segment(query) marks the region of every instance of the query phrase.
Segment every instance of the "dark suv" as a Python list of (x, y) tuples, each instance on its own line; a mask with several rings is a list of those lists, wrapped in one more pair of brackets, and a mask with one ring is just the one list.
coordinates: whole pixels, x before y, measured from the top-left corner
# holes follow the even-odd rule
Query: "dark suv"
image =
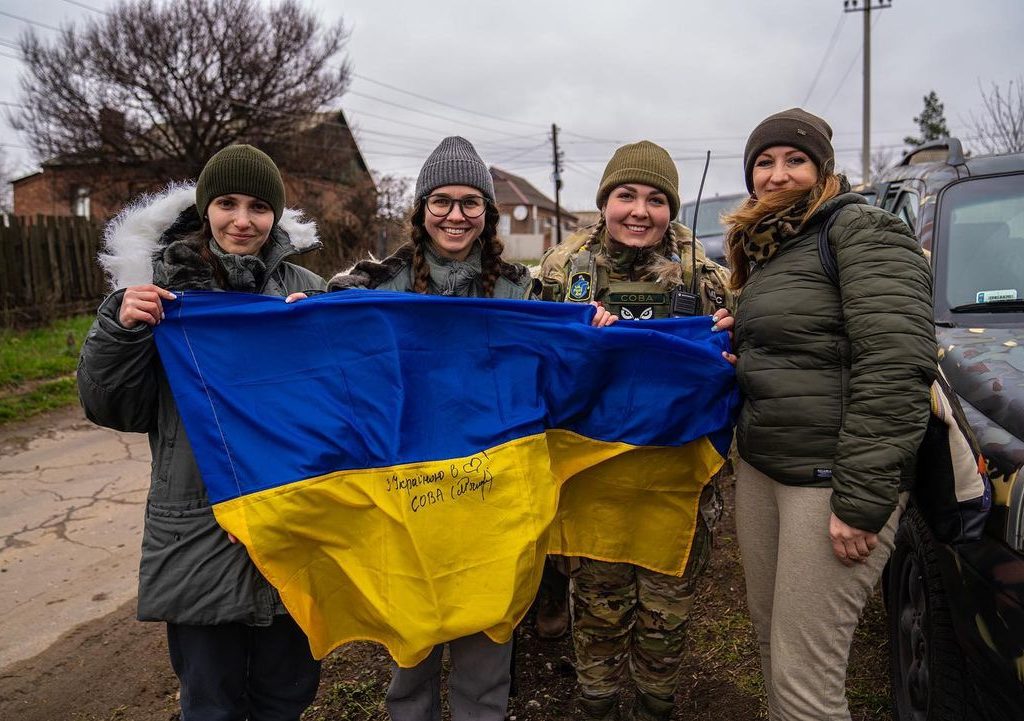
[(923, 145), (887, 171), (865, 192), (873, 201), (907, 221), (931, 256), (934, 279), (935, 322), (942, 368), (958, 395), (987, 458), (994, 487), (993, 509), (981, 541), (953, 546), (937, 542), (913, 507), (904, 515), (885, 581), (890, 630), (890, 656), (896, 721), (919, 721), (983, 719), (1013, 721), (1024, 720), (1024, 482), (1019, 471), (1024, 463), (1024, 154), (965, 158), (960, 141), (949, 138)]

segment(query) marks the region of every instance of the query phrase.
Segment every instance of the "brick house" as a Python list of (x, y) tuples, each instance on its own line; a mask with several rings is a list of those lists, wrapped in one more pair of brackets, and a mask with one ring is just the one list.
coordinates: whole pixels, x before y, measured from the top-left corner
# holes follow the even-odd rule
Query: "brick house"
[[(555, 203), (526, 180), (507, 171), (491, 166), (490, 171), (495, 187), (495, 193), (500, 215), (498, 235), (506, 245), (506, 256), (513, 259), (537, 259), (549, 248), (556, 243), (555, 222)], [(564, 239), (576, 225), (577, 218), (563, 208), (560, 213)]]
[[(291, 135), (261, 146), (279, 165), (286, 188), (288, 206), (300, 208), (316, 220), (352, 224), (354, 217), (366, 220), (375, 214), (376, 198), (373, 179), (341, 110), (316, 114), (299, 124)], [(103, 222), (116, 214), (127, 202), (142, 193), (159, 190), (172, 180), (194, 180), (194, 176), (179, 163), (158, 160), (125, 162), (113, 164), (64, 156), (44, 161), (41, 170), (13, 181), (13, 215), (81, 216)]]

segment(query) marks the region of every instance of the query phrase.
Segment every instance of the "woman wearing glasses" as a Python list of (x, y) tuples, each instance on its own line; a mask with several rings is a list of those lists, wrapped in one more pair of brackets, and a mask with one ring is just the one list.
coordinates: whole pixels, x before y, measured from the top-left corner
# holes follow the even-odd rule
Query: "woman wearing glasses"
[[(418, 175), (409, 241), (382, 262), (362, 261), (347, 273), (334, 276), (329, 285), (331, 290), (359, 287), (437, 295), (515, 299), (537, 299), (534, 283), (526, 266), (502, 261), (503, 245), (496, 234), (499, 217), (491, 175), (471, 144), (461, 137), (446, 137), (428, 158)], [(512, 643), (495, 644), (483, 632), (448, 642), (450, 659), (449, 700), (452, 721), (504, 721), (509, 693)], [(394, 721), (438, 721), (441, 717), (440, 688), (442, 648), (439, 644), (425, 660), (413, 668), (395, 668), (387, 694), (387, 707)], [(593, 324), (606, 326), (611, 316), (599, 308)]]

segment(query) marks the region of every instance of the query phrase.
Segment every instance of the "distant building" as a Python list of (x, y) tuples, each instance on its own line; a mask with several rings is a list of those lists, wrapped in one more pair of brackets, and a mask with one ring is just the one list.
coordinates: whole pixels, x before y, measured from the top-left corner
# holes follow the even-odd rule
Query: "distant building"
[(582, 210), (572, 211), (578, 220), (577, 228), (587, 227), (597, 223), (600, 219), (601, 215), (601, 211), (596, 209), (591, 210)]
[[(500, 213), (499, 230), (498, 234), (505, 244), (507, 257), (514, 259), (539, 259), (544, 251), (556, 244), (555, 219), (555, 203), (523, 178), (493, 166), (489, 168), (494, 182), (496, 198)], [(577, 224), (576, 216), (562, 208), (561, 219), (564, 239)]]
[[(375, 208), (375, 192), (372, 177), (341, 111), (315, 114), (297, 124), (293, 134), (260, 147), (273, 158), (281, 170), (286, 189), (288, 207), (298, 207), (319, 221), (345, 220), (346, 214)], [(13, 215), (77, 216), (103, 221), (110, 218), (132, 199), (143, 193), (159, 190), (173, 180), (195, 180), (180, 164), (158, 158), (113, 163), (61, 155), (43, 162), (41, 170), (13, 181)]]

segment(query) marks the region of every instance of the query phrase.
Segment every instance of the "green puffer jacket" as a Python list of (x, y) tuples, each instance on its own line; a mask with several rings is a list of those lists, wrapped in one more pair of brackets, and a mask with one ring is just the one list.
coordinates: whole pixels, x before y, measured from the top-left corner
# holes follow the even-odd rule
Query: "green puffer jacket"
[[(215, 520), (199, 470), (157, 353), (151, 328), (144, 323), (127, 330), (118, 321), (124, 287), (153, 281), (155, 255), (169, 276), (184, 280), (189, 287), (203, 287), (195, 278), (206, 274), (208, 269), (169, 261), (173, 252), (166, 247), (200, 225), (195, 209), (186, 207), (194, 200), (194, 189), (188, 188), (151, 200), (145, 207), (131, 207), (111, 223), (106, 236), (106, 253), (100, 258), (117, 290), (105, 299), (82, 348), (77, 375), (80, 398), (88, 418), (99, 425), (122, 431), (148, 433), (152, 457), (151, 484), (147, 500), (139, 574), (138, 619), (200, 625), (240, 622), (251, 625), (269, 625), (275, 615), (286, 613), (276, 591), (259, 573), (241, 544), (232, 544)], [(280, 296), (296, 291), (323, 290), (326, 283), (316, 274), (285, 261), (287, 257), (321, 248), (312, 224), (299, 224), (288, 212), (260, 252), (267, 269), (259, 293)], [(158, 240), (152, 236), (152, 228), (169, 228)]]
[[(930, 268), (916, 240), (902, 221), (886, 211), (867, 205), (861, 196), (848, 193), (827, 201), (798, 235), (783, 242), (773, 258), (754, 268), (739, 298), (735, 331), (737, 373), (744, 400), (736, 432), (740, 457), (762, 472), (784, 485), (833, 487), (832, 510), (841, 520), (860, 530), (879, 532), (896, 506), (899, 490), (905, 487), (929, 418), (929, 385), (936, 372), (937, 348), (934, 333)], [(840, 281), (838, 290), (824, 273), (817, 248), (819, 226), (837, 209), (839, 213), (829, 235), (836, 252)]]
[[(406, 243), (382, 261), (363, 260), (350, 269), (332, 277), (327, 285), (330, 291), (358, 288), (385, 290), (400, 292), (413, 292), (413, 244)], [(480, 248), (477, 244), (465, 261), (456, 261), (438, 256), (428, 247), (424, 255), (431, 271), (430, 294), (460, 297), (480, 297)], [(527, 268), (520, 264), (500, 261), (498, 275), (494, 288), (494, 298), (509, 299), (539, 299), (539, 282), (533, 280)]]

